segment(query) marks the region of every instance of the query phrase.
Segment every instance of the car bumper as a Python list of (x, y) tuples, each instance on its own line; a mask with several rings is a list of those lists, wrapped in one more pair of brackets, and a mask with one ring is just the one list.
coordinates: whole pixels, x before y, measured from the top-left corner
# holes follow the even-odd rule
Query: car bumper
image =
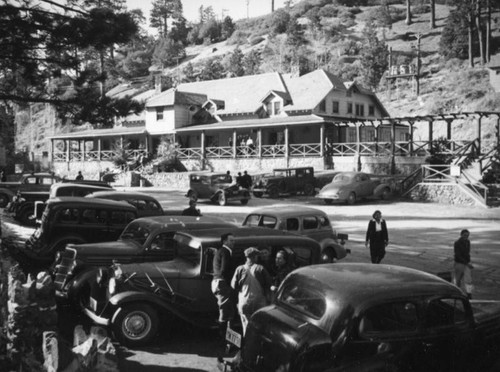
[(103, 326), (108, 326), (112, 323), (110, 317), (107, 317), (96, 314), (95, 312), (90, 309), (86, 308), (81, 309), (85, 315), (89, 318), (96, 324)]

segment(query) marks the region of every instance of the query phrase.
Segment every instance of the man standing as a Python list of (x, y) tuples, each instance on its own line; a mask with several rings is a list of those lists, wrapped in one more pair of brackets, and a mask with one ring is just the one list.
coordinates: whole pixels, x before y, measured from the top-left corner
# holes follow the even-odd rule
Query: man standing
[(219, 317), (218, 319), (221, 335), (224, 336), (228, 322), (234, 319), (234, 308), (233, 291), (230, 285), (230, 283), (234, 270), (232, 262), (232, 251), (234, 247), (234, 235), (227, 233), (221, 236), (222, 247), (218, 249), (213, 258), (213, 279), (211, 285), (212, 292), (216, 297), (219, 310)]
[(470, 252), (471, 247), (469, 238), (470, 234), (468, 230), (465, 229), (460, 232), (460, 237), (454, 244), (454, 284), (466, 292), (468, 297), (472, 299), (472, 292), (473, 288), (472, 281), (472, 274), (471, 270), (473, 267), (471, 263)]
[(372, 215), (373, 219), (369, 223), (366, 234), (366, 241), (365, 246), (370, 248), (371, 262), (377, 264), (381, 262), (385, 255), (385, 250), (387, 245), (389, 241), (388, 236), (388, 232), (385, 220), (381, 218), (382, 214), (378, 209)]
[(84, 178), (81, 171), (78, 171), (78, 173), (75, 179), (75, 180), (80, 181), (84, 180)]
[(237, 267), (231, 282), (231, 286), (238, 294), (238, 311), (240, 315), (242, 326), (242, 332), (244, 336), (250, 318), (253, 313), (259, 309), (267, 305), (267, 295), (271, 285), (271, 279), (269, 274), (263, 266), (256, 263), (260, 252), (257, 248), (251, 247), (244, 251), (246, 259), (246, 263)]
[(243, 175), (241, 179), (241, 186), (248, 189), (251, 189), (252, 185), (252, 179), (251, 177), (246, 170), (245, 170)]
[(183, 210), (182, 215), (185, 216), (201, 216), (201, 214), (200, 210), (196, 208), (197, 205), (196, 200), (192, 199), (190, 199), (189, 202), (189, 207)]

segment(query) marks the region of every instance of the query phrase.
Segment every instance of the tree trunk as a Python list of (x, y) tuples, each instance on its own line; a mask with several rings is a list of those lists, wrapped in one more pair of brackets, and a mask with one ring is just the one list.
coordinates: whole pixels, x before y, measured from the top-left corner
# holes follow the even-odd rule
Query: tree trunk
[(407, 7), (406, 14), (406, 19), (405, 23), (408, 25), (412, 24), (411, 16), (412, 18), (411, 11), (411, 2), (410, 0), (406, 0), (406, 9)]
[(491, 9), (491, 5), (490, 0), (486, 0), (487, 15), (487, 19), (486, 28), (487, 26), (486, 33), (486, 56), (487, 62), (490, 62), (491, 58)]
[(271, 0), (271, 12), (274, 12), (275, 2), (274, 0)]
[(475, 18), (476, 26), (478, 33), (478, 38), (480, 53), (480, 61), (481, 65), (484, 65), (486, 61), (484, 47), (484, 30), (481, 23), (481, 2), (478, 0), (476, 0), (475, 5)]
[(472, 16), (470, 13), (467, 15), (468, 23), (468, 47), (469, 63), (470, 67), (474, 67), (473, 45), (473, 21)]
[(435, 29), (436, 28), (435, 17), (435, 0), (430, 0), (430, 27), (431, 29)]

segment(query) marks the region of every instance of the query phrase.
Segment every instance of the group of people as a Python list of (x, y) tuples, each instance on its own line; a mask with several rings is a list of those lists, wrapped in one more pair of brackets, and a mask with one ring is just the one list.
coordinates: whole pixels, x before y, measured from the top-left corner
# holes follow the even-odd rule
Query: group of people
[(247, 248), (244, 252), (246, 262), (235, 268), (232, 264), (232, 258), (235, 240), (233, 235), (229, 233), (221, 236), (222, 247), (215, 253), (213, 260), (213, 270), (212, 291), (217, 300), (219, 311), (219, 322), (221, 334), (224, 335), (228, 324), (234, 320), (235, 312), (237, 308), (240, 318), (244, 337), (249, 319), (254, 312), (270, 303), (273, 293), (285, 277), (292, 269), (287, 260), (287, 253), (283, 250), (277, 252), (275, 259), (275, 266), (273, 272), (269, 273), (267, 269), (257, 261), (262, 252), (254, 247)]
[(241, 187), (249, 189), (252, 187), (252, 178), (245, 169), (242, 176), (241, 172), (238, 172), (237, 176), (236, 177), (236, 184), (240, 186)]
[[(467, 229), (463, 229), (460, 233), (459, 239), (454, 242), (454, 266), (452, 274), (452, 279), (453, 283), (464, 291), (470, 299), (472, 297), (473, 286), (472, 281), (472, 271), (473, 267), (470, 254), (471, 250), (471, 244), (469, 239), (470, 233)], [(365, 244), (370, 250), (371, 262), (375, 264), (379, 264), (385, 256), (386, 252), (386, 248), (389, 243), (388, 231), (386, 222), (382, 217), (381, 211), (376, 210), (373, 214), (367, 228)]]

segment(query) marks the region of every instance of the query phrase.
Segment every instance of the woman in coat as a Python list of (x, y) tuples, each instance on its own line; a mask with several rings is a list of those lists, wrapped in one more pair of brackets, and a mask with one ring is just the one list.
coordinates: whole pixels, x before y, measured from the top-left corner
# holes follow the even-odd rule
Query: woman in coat
[(381, 219), (382, 215), (380, 211), (376, 210), (372, 215), (373, 219), (369, 221), (368, 228), (366, 234), (366, 241), (365, 246), (370, 248), (371, 262), (377, 264), (381, 262), (385, 255), (385, 249), (389, 241), (387, 228), (385, 220)]

